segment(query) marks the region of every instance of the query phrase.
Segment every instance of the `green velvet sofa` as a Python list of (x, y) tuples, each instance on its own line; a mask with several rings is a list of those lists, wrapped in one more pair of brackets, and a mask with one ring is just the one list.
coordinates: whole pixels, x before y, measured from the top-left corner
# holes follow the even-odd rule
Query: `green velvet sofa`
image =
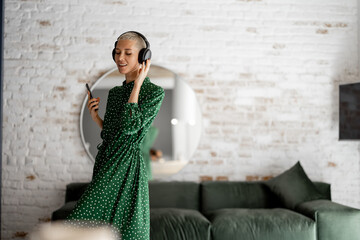
[[(150, 233), (151, 240), (242, 240), (360, 240), (360, 210), (345, 206), (331, 201), (330, 184), (314, 181), (315, 186), (327, 198), (304, 202), (298, 205), (295, 210), (290, 210), (282, 206), (279, 200), (263, 182), (219, 181), (192, 182), (188, 181), (149, 181), (150, 211), (151, 228)], [(66, 189), (65, 205), (52, 213), (52, 221), (64, 219), (69, 214), (89, 183), (69, 183)]]

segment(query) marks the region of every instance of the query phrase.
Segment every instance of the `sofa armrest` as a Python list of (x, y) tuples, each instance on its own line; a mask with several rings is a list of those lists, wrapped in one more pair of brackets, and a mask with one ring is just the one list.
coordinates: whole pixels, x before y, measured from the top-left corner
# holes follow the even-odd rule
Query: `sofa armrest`
[(360, 210), (333, 202), (329, 200), (315, 200), (313, 201), (304, 202), (298, 205), (295, 210), (300, 213), (305, 215), (315, 220), (317, 227), (317, 240), (359, 240), (360, 232)]

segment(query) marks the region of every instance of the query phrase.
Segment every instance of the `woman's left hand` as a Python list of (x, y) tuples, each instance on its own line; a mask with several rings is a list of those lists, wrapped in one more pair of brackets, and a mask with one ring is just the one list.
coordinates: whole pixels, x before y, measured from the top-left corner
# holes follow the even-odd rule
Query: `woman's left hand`
[(142, 64), (142, 66), (141, 64), (139, 70), (139, 74), (137, 78), (136, 80), (135, 78), (134, 85), (138, 85), (141, 86), (144, 80), (147, 75), (150, 68), (151, 63), (151, 59), (147, 59), (146, 62), (146, 66), (144, 61)]

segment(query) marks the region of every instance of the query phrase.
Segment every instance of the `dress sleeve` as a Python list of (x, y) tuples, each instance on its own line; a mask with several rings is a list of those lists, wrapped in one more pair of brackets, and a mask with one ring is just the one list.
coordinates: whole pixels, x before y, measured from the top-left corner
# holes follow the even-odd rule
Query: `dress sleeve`
[(153, 121), (157, 114), (159, 110), (165, 95), (164, 89), (160, 87), (154, 91), (150, 93), (146, 97), (143, 102), (137, 103), (125, 103), (125, 104), (120, 114), (122, 129), (125, 134), (132, 134), (136, 133), (147, 124)]

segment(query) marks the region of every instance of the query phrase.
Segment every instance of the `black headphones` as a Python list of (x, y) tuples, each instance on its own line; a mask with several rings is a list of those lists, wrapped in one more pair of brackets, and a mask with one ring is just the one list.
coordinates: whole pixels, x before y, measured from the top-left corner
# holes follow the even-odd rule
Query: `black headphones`
[[(129, 32), (133, 32), (139, 35), (144, 40), (146, 44), (146, 48), (142, 48), (139, 52), (138, 58), (138, 62), (141, 64), (148, 59), (150, 59), (152, 54), (150, 49), (150, 45), (146, 38), (141, 33), (134, 31), (127, 31), (119, 36), (118, 39), (124, 34)], [(114, 48), (112, 52), (112, 57), (115, 62), (115, 54), (116, 54), (115, 50), (118, 40), (117, 40), (114, 45)]]

